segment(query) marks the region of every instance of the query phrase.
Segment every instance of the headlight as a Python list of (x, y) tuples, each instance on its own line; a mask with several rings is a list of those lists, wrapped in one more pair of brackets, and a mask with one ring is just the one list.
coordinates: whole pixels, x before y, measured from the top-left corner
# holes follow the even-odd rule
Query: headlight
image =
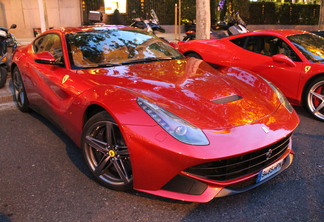
[(194, 126), (186, 121), (164, 109), (146, 100), (141, 98), (137, 98), (137, 101), (140, 107), (152, 118), (168, 133), (173, 137), (178, 140), (184, 143), (192, 145), (208, 145), (209, 142), (202, 130)]
[(283, 94), (274, 84), (267, 80), (263, 78), (269, 85), (273, 90), (277, 96), (282, 105), (291, 113), (293, 112), (293, 108), (290, 103), (289, 103), (287, 99)]

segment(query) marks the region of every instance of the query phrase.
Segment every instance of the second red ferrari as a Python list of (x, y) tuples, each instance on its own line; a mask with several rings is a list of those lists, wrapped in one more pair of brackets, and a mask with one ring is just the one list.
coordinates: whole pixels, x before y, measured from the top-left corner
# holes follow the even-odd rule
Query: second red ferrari
[(293, 30), (267, 30), (246, 33), (215, 40), (197, 40), (179, 44), (179, 51), (185, 55), (203, 59), (209, 63), (227, 66), (237, 66), (255, 72), (272, 82), (283, 92), (292, 104), (297, 105), (302, 105), (317, 119), (324, 121), (324, 38), (314, 34), (303, 31)]

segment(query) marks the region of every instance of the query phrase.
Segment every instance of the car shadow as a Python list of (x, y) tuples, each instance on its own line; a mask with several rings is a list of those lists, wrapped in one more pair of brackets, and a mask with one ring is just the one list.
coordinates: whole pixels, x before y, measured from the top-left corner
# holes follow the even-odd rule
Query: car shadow
[(67, 155), (74, 165), (85, 175), (90, 179), (94, 179), (94, 178), (89, 170), (88, 170), (86, 165), (83, 159), (82, 153), (78, 146), (57, 126), (47, 119), (40, 114), (32, 110), (29, 114), (34, 118), (41, 122), (43, 124), (47, 127), (65, 144), (65, 148)]
[(293, 106), (293, 107), (299, 116), (302, 116), (307, 118), (314, 119), (311, 115), (311, 114), (307, 112), (307, 111), (304, 107), (300, 106)]

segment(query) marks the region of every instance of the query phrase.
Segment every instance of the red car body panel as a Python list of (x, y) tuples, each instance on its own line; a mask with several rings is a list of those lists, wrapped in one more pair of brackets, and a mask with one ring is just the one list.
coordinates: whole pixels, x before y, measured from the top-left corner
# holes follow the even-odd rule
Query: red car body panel
[[(263, 30), (261, 31), (251, 32), (214, 40), (196, 40), (178, 44), (178, 50), (184, 54), (191, 52), (196, 52), (207, 62), (220, 65), (241, 67), (256, 73), (264, 77), (275, 84), (286, 96), (293, 105), (302, 105), (302, 98), (305, 87), (308, 81), (315, 76), (324, 75), (324, 65), (320, 63), (311, 63), (287, 38), (287, 36), (305, 33), (304, 31), (294, 30)], [(275, 62), (272, 57), (252, 52), (242, 48), (230, 41), (245, 36), (255, 36), (257, 35), (270, 35), (278, 37), (285, 41), (295, 52), (302, 61), (300, 62), (296, 62), (294, 67), (282, 62)], [(311, 67), (309, 69), (305, 67)]]
[[(237, 183), (256, 176), (258, 172), (251, 173), (247, 176), (224, 182), (211, 181), (183, 172), (187, 168), (204, 163), (238, 156), (270, 145), (290, 135), (300, 122), (295, 111), (291, 113), (281, 104), (271, 88), (264, 80), (239, 68), (224, 68), (215, 69), (203, 61), (194, 58), (103, 68), (81, 69), (77, 70), (71, 69), (65, 38), (65, 33), (85, 31), (81, 28), (52, 30), (47, 33), (57, 33), (62, 40), (63, 54), (66, 66), (64, 67), (36, 63), (37, 55), (33, 53), (32, 44), (18, 49), (13, 57), (13, 67), (17, 66), (20, 70), (31, 107), (55, 122), (79, 147), (80, 140), (88, 109), (94, 106), (100, 107), (108, 112), (117, 123), (124, 137), (130, 153), (134, 180), (134, 189), (166, 197), (190, 201), (206, 202), (216, 196), (228, 185)], [(136, 97), (141, 97), (158, 105), (202, 129), (211, 143), (207, 146), (197, 146), (185, 144), (172, 137), (157, 124), (136, 102)], [(207, 188), (202, 194), (194, 195), (169, 191), (162, 188), (176, 175), (185, 175), (207, 184)], [(284, 169), (291, 164), (293, 154), (290, 141), (288, 150), (280, 157), (287, 160)], [(239, 95), (243, 98), (230, 103), (216, 103), (215, 101), (232, 95)]]

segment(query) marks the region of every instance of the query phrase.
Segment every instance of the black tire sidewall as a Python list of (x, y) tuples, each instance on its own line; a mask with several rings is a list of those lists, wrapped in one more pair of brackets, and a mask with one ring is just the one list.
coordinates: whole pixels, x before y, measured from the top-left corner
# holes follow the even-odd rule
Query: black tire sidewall
[(194, 52), (190, 52), (185, 55), (188, 57), (193, 57), (199, 59), (203, 60), (202, 59), (202, 58), (198, 53)]
[(5, 67), (1, 66), (0, 67), (0, 88), (3, 88), (6, 82), (7, 76), (7, 69)]
[[(26, 93), (22, 78), (19, 70), (18, 67), (15, 67), (12, 72), (12, 77), (13, 87), (15, 87), (15, 82), (14, 84), (15, 78), (20, 78), (21, 83), (22, 85), (22, 89), (24, 93), (24, 104), (19, 104), (17, 101), (16, 95), (14, 93), (13, 98), (15, 103), (18, 109), (23, 112), (28, 112), (30, 111), (28, 98), (27, 97), (27, 93)], [(17, 75), (17, 77), (13, 76), (16, 75)]]

